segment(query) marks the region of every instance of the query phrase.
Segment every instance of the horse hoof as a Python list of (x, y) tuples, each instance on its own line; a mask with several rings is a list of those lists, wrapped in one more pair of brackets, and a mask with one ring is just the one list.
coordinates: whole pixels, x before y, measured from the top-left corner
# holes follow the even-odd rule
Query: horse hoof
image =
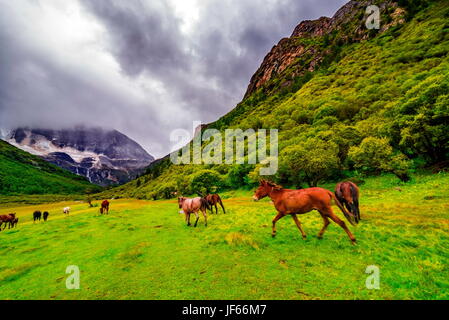
[(357, 243), (356, 239), (355, 239), (351, 241), (352, 245), (355, 245), (353, 246), (357, 245)]
[(302, 236), (302, 239), (305, 240), (307, 239), (307, 236)]
[(276, 234), (272, 234), (272, 238), (275, 238)]

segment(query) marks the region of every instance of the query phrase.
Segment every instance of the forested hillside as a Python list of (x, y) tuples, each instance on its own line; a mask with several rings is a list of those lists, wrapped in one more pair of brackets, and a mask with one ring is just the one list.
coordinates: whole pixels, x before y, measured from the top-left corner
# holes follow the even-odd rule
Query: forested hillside
[[(207, 127), (222, 130), (228, 128), (279, 129), (279, 169), (276, 175), (268, 178), (287, 186), (305, 187), (346, 178), (358, 178), (385, 173), (395, 174), (400, 181), (408, 182), (413, 171), (425, 168), (441, 171), (448, 166), (449, 136), (449, 3), (445, 1), (377, 1), (382, 13), (380, 30), (369, 30), (364, 27), (366, 18), (364, 1), (351, 1), (333, 17), (300, 24), (289, 38), (283, 39), (269, 54), (253, 77), (244, 100), (229, 113)], [(174, 165), (166, 158), (152, 164), (145, 175), (125, 185), (108, 191), (111, 196), (150, 198), (170, 197), (175, 190), (184, 194), (255, 185), (258, 180), (259, 165)]]

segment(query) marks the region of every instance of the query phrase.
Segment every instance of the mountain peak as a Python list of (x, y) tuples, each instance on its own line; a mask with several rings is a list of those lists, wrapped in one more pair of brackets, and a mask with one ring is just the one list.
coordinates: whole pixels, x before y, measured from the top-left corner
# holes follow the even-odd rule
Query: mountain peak
[(19, 148), (32, 154), (37, 155), (48, 161), (77, 174), (87, 177), (90, 182), (102, 185), (106, 185), (126, 182), (134, 178), (144, 170), (155, 159), (136, 142), (117, 130), (97, 127), (93, 128), (82, 126), (78, 126), (68, 129), (28, 128), (17, 128), (8, 134), (5, 140)]
[[(281, 39), (265, 57), (261, 65), (251, 79), (244, 97), (245, 99), (261, 88), (270, 92), (279, 90), (292, 84), (295, 77), (303, 76), (308, 72), (312, 72), (320, 66), (327, 56), (335, 54), (336, 47), (350, 43), (358, 42), (370, 38), (370, 31), (365, 25), (367, 19), (366, 8), (371, 5), (371, 1), (353, 1), (346, 4), (336, 12), (332, 18), (322, 17), (316, 20), (304, 20), (294, 30), (290, 37)], [(381, 14), (387, 23), (383, 23), (380, 30), (373, 31), (381, 33), (398, 24), (403, 24), (406, 11), (398, 6), (398, 2), (391, 0), (376, 2)], [(280, 83), (273, 83), (275, 79), (280, 77), (287, 69), (291, 69), (288, 75), (283, 74), (284, 81)]]

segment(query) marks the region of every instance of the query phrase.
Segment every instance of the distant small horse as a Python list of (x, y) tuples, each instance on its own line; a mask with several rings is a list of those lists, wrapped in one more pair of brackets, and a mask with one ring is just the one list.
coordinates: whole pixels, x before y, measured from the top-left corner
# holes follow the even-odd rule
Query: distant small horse
[(348, 211), (352, 213), (357, 224), (361, 220), (359, 206), (359, 190), (356, 184), (347, 180), (346, 182), (341, 182), (336, 185), (335, 194), (336, 198), (340, 201), (340, 203), (344, 205)]
[(71, 208), (70, 207), (66, 207), (63, 209), (63, 213), (68, 215), (70, 212)]
[[(8, 228), (9, 229), (12, 227), (14, 227), (16, 223), (15, 224), (16, 219), (18, 222), (18, 218), (15, 217), (16, 214), (14, 213), (10, 213), (5, 215), (0, 215), (0, 231), (5, 229), (7, 225), (9, 225)], [(2, 224), (5, 224), (4, 228), (2, 230), (1, 228)]]
[(201, 197), (191, 198), (181, 197), (177, 199), (179, 207), (185, 215), (185, 220), (190, 227), (190, 216), (192, 213), (196, 215), (196, 220), (194, 226), (196, 228), (199, 217), (198, 211), (201, 210), (202, 213), (205, 220), (205, 226), (207, 226), (207, 210), (210, 209), (209, 205), (206, 199)]
[(49, 214), (50, 213), (46, 211), (44, 212), (43, 213), (43, 217), (44, 221), (47, 221)]
[(33, 214), (33, 223), (35, 223), (38, 219), (40, 222), (42, 214), (41, 211), (35, 211)]
[(103, 214), (108, 214), (109, 208), (109, 202), (106, 200), (104, 200), (101, 204), (100, 213)]
[(218, 210), (217, 203), (222, 207), (223, 213), (226, 213), (225, 210), (224, 206), (220, 197), (218, 194), (208, 194), (205, 198), (211, 208), (211, 212), (213, 213), (213, 206), (215, 207), (216, 213), (217, 214), (218, 214)]

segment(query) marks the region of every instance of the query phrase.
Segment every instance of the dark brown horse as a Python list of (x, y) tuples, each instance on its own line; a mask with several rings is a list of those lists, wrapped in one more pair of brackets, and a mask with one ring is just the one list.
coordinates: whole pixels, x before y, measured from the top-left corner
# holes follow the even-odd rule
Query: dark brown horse
[(2, 230), (1, 228), (2, 224), (5, 224), (3, 228), (3, 230), (5, 229), (8, 224), (8, 229), (15, 226), (16, 222), (15, 224), (16, 218), (18, 222), (18, 219), (14, 216), (17, 214), (13, 213), (11, 213), (4, 215), (0, 215), (0, 231)]
[(198, 211), (202, 210), (201, 211), (205, 220), (205, 226), (207, 226), (207, 210), (210, 208), (206, 199), (199, 197), (194, 198), (178, 197), (178, 205), (179, 207), (185, 215), (185, 219), (189, 227), (190, 225), (190, 216), (192, 213), (196, 215), (196, 220), (194, 226), (196, 228), (199, 217)]
[(336, 198), (345, 206), (347, 210), (353, 214), (356, 224), (361, 220), (359, 206), (359, 190), (356, 184), (347, 180), (346, 182), (341, 182), (336, 185), (335, 194)]
[[(326, 229), (330, 223), (329, 218), (345, 230), (354, 245), (356, 240), (346, 225), (333, 211), (331, 205), (332, 199), (346, 217), (353, 215), (348, 213), (331, 191), (319, 187), (296, 190), (284, 189), (280, 186), (270, 182), (262, 180), (253, 197), (255, 201), (259, 200), (267, 196), (270, 197), (278, 213), (272, 221), (272, 236), (275, 237), (276, 233), (275, 225), (278, 220), (287, 215), (291, 215), (303, 237), (305, 239), (306, 235), (302, 228), (301, 224), (297, 217), (297, 214), (304, 214), (316, 209), (321, 214), (324, 224), (317, 237), (321, 239)], [(352, 225), (353, 223), (350, 218), (348, 220)]]
[(101, 204), (100, 213), (103, 214), (108, 214), (109, 208), (109, 202), (106, 200), (104, 200)]
[(34, 211), (33, 216), (33, 222), (34, 224), (37, 220), (40, 221), (41, 219), (42, 214), (41, 211)]
[(213, 213), (213, 207), (215, 207), (216, 213), (217, 214), (218, 214), (218, 210), (217, 203), (222, 207), (223, 213), (227, 213), (225, 211), (225, 209), (220, 196), (217, 194), (208, 194), (205, 198), (209, 205), (211, 209), (211, 213)]

